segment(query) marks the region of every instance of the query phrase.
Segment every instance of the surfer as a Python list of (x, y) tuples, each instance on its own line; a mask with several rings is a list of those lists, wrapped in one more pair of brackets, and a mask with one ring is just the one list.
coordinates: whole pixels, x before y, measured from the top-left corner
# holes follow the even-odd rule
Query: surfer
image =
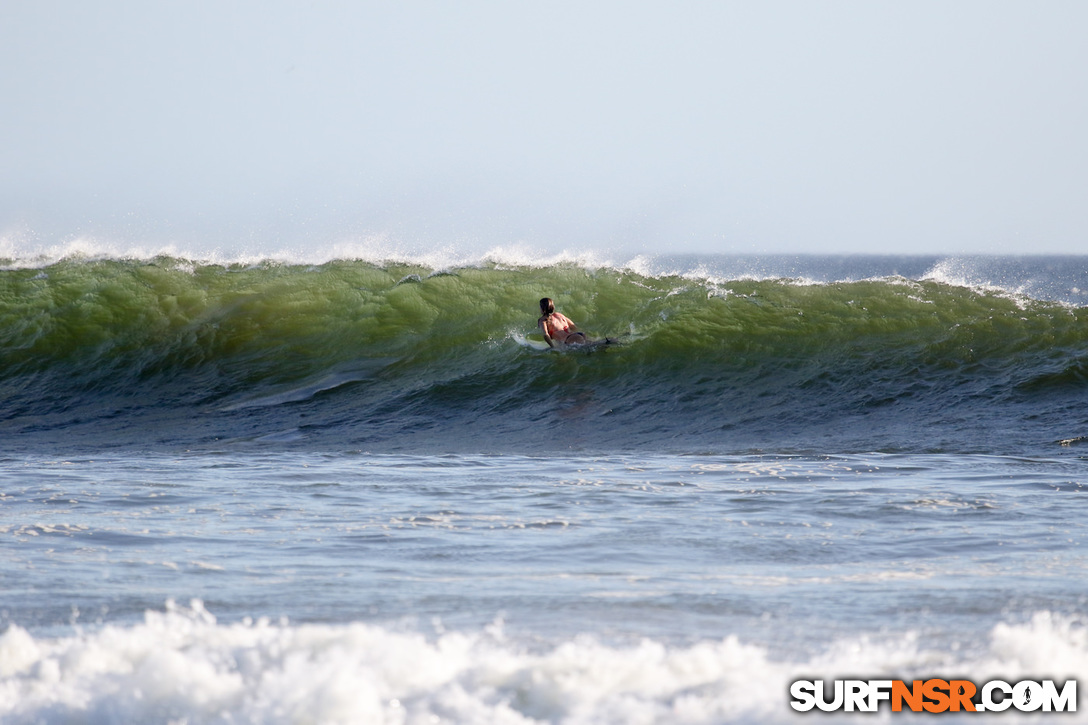
[(538, 327), (542, 330), (545, 340), (550, 347), (556, 347), (556, 343), (562, 346), (571, 345), (583, 345), (590, 342), (584, 332), (578, 331), (574, 323), (561, 313), (555, 311), (554, 302), (549, 298), (542, 298), (539, 303), (542, 314), (538, 321)]

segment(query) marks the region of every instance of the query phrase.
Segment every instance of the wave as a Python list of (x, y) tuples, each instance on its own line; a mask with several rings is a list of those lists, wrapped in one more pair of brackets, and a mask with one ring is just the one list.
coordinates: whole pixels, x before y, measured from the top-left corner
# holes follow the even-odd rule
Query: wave
[[(281, 436), (340, 445), (415, 445), (429, 436), (448, 449), (468, 430), (489, 449), (521, 448), (530, 443), (532, 426), (565, 425), (576, 447), (660, 445), (696, 450), (752, 446), (775, 432), (791, 431), (800, 439), (836, 426), (865, 448), (913, 448), (903, 427), (962, 417), (962, 427), (992, 432), (992, 422), (1035, 416), (1031, 435), (1049, 442), (1084, 435), (1068, 414), (1088, 393), (1088, 308), (1027, 296), (1019, 290), (950, 281), (947, 266), (922, 275), (822, 281), (804, 277), (718, 276), (697, 268), (662, 273), (574, 261), (536, 265), (483, 261), (455, 268), (340, 259), (319, 264), (252, 263), (219, 264), (160, 256), (153, 259), (67, 259), (39, 267), (11, 265), (0, 273), (0, 427), (27, 437), (99, 424), (115, 442), (134, 439), (176, 443)], [(592, 337), (613, 337), (623, 343), (600, 351), (547, 352), (535, 327), (538, 299), (548, 295)], [(865, 433), (879, 419), (887, 435)]]
[(1012, 682), (1045, 674), (1061, 683), (1088, 669), (1088, 641), (1077, 620), (1041, 612), (1027, 622), (998, 623), (986, 643), (961, 649), (934, 646), (913, 633), (837, 641), (808, 658), (785, 659), (734, 636), (682, 646), (646, 639), (631, 645), (614, 645), (583, 637), (530, 649), (507, 637), (501, 621), (478, 633), (448, 632), (431, 639), (410, 630), (359, 623), (294, 625), (266, 620), (221, 624), (195, 599), (189, 607), (168, 606), (165, 612), (148, 612), (141, 624), (105, 626), (72, 636), (38, 637), (13, 624), (0, 637), (0, 719), (7, 723), (68, 722), (359, 722), (617, 723), (790, 722), (812, 716), (791, 712), (787, 697), (791, 680), (894, 674), (905, 680), (969, 673), (976, 683), (998, 678)]

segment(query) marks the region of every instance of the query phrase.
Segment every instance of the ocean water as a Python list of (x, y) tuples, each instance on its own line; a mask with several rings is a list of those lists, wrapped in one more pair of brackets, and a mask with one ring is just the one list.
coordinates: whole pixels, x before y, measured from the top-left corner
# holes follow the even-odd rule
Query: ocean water
[[(71, 250), (7, 253), (0, 267), (0, 723), (728, 723), (914, 721), (905, 713), (816, 715), (793, 712), (788, 687), (796, 679), (1079, 679), (1088, 671), (1088, 257), (555, 257), (496, 252), (476, 257), (343, 253), (220, 259), (191, 254)], [(534, 327), (543, 295), (590, 333), (620, 343), (592, 350), (548, 350)], [(1075, 713), (944, 714), (943, 721), (1085, 721), (1084, 706)]]

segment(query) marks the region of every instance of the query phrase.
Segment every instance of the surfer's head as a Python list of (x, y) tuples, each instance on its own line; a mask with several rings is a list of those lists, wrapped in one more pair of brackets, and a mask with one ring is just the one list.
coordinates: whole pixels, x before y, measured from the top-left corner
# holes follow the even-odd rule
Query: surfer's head
[(553, 300), (549, 298), (542, 298), (540, 301), (540, 307), (542, 314), (549, 315), (554, 313), (555, 309)]

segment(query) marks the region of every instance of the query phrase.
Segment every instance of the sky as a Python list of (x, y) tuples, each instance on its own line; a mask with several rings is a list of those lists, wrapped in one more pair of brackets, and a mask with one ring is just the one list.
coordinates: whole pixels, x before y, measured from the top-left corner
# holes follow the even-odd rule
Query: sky
[(301, 247), (377, 237), (419, 246), (526, 244), (539, 249), (607, 248), (664, 253), (1088, 253), (1088, 3), (1079, 1), (723, 1), (373, 2), (210, 0), (4, 0), (0, 13), (0, 235), (46, 242), (85, 236), (196, 246)]

